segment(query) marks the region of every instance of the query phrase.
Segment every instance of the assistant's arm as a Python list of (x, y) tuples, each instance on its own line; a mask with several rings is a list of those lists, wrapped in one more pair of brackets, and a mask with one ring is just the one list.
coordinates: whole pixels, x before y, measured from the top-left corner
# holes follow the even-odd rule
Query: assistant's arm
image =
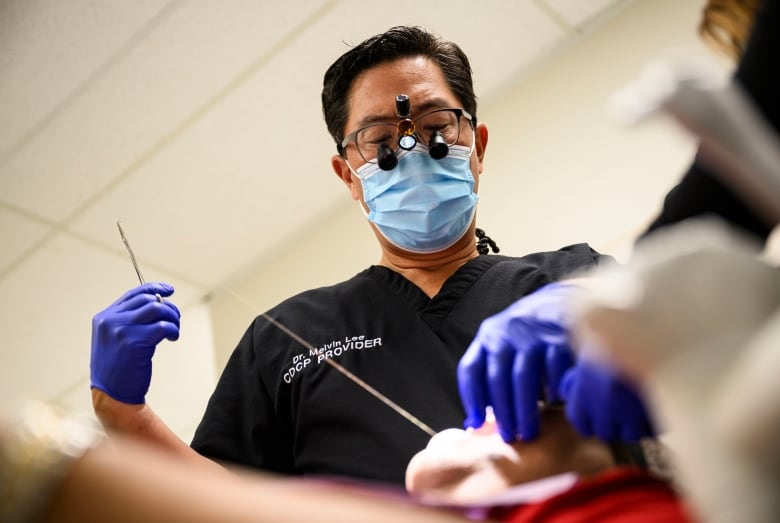
[(92, 522), (133, 523), (177, 523), (265, 522), (276, 523), (295, 521), (394, 523), (400, 521), (408, 523), (466, 523), (470, 520), (460, 515), (417, 505), (404, 498), (368, 488), (291, 479), (245, 471), (221, 472), (194, 468), (167, 453), (120, 436), (113, 439), (110, 445), (101, 445), (91, 449), (73, 463), (61, 481), (40, 523)]
[(67, 523), (71, 522), (154, 523), (290, 522), (295, 521), (388, 523), (402, 521), (409, 523), (466, 523), (470, 520), (458, 515), (423, 507), (413, 503), (403, 492), (365, 485), (283, 478), (239, 469), (202, 469), (152, 445), (121, 435), (106, 440), (94, 424), (42, 403), (33, 402), (24, 406), (13, 419), (0, 416), (0, 522)]

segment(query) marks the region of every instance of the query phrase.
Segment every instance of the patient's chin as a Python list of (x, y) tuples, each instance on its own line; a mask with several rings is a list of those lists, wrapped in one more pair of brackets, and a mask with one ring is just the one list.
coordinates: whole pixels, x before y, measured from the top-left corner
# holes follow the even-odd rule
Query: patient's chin
[(579, 437), (566, 420), (562, 410), (558, 408), (542, 412), (542, 426), (539, 438), (529, 442), (504, 443), (492, 424), (474, 432), (457, 429), (448, 429), (437, 434), (431, 439), (427, 447), (414, 456), (407, 467), (406, 480), (407, 491), (414, 497), (424, 502), (446, 504), (466, 504), (499, 494), (513, 486), (567, 472), (587, 475), (615, 465), (609, 449), (599, 441)]
[(510, 445), (505, 444), (497, 434), (481, 435), (465, 432), (458, 429), (449, 429), (434, 436), (426, 449), (414, 456), (407, 467), (406, 480), (407, 491), (416, 499), (429, 503), (460, 505), (476, 501), (501, 492), (513, 485), (511, 475), (504, 472), (518, 467), (520, 458)]

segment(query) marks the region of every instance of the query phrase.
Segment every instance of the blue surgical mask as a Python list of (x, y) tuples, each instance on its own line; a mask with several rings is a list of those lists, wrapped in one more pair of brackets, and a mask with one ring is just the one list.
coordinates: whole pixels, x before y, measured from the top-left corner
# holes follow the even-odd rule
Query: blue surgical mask
[(367, 217), (390, 243), (409, 252), (422, 253), (438, 252), (452, 245), (465, 234), (474, 217), (478, 196), (474, 191), (474, 178), (470, 168), (470, 158), (473, 148), (455, 145), (451, 146), (447, 156), (440, 160), (432, 159), (426, 146), (419, 144), (410, 151), (401, 150), (398, 154), (398, 165), (390, 171), (382, 171), (376, 163), (368, 163), (360, 167), (355, 174), (361, 180), (364, 199), (369, 209)]

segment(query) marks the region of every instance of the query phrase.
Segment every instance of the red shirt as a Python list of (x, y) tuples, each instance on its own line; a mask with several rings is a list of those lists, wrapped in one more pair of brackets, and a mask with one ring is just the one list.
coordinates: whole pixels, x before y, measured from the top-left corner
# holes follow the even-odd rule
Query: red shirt
[(570, 489), (539, 502), (521, 505), (510, 509), (497, 510), (491, 515), (507, 523), (570, 523), (587, 522), (610, 523), (693, 523), (694, 521), (677, 495), (667, 483), (638, 469), (625, 467), (616, 469), (611, 469), (591, 478), (579, 481)]

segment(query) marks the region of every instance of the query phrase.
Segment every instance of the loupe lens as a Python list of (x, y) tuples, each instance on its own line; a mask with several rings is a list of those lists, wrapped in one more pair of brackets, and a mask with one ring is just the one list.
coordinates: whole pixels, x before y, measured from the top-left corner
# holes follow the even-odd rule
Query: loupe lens
[(380, 169), (387, 171), (394, 169), (398, 163), (398, 159), (394, 151), (390, 147), (385, 144), (380, 144), (378, 147), (376, 160)]
[(434, 132), (431, 137), (430, 141), (428, 145), (429, 149), (429, 153), (431, 157), (437, 160), (441, 159), (447, 156), (449, 148), (442, 136), (440, 132)]

